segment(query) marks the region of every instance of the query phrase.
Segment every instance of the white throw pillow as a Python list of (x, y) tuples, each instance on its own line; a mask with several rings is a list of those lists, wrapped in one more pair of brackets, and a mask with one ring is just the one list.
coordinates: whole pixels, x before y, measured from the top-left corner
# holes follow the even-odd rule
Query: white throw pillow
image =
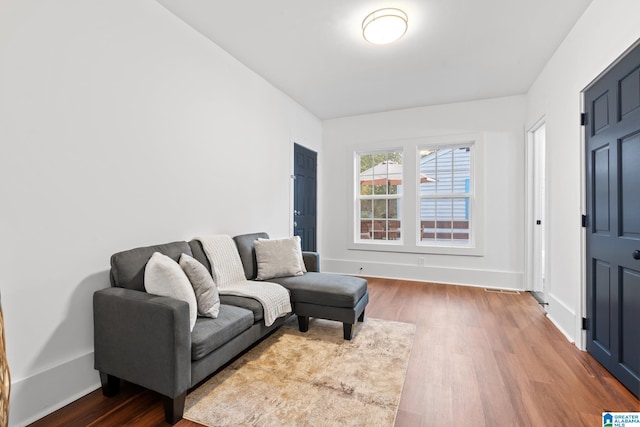
[(144, 277), (144, 285), (147, 292), (151, 294), (170, 297), (187, 302), (189, 306), (190, 330), (193, 330), (197, 317), (197, 303), (194, 291), (188, 278), (178, 263), (169, 257), (158, 252), (155, 252), (147, 263), (145, 268)]
[(215, 283), (211, 275), (205, 266), (200, 262), (194, 258), (188, 255), (183, 253), (180, 258), (179, 263), (180, 266), (186, 274), (193, 288), (197, 302), (198, 314), (206, 317), (217, 318), (219, 314), (220, 306), (219, 294)]
[[(301, 239), (299, 236), (295, 236), (290, 239), (294, 239), (297, 240), (297, 249), (299, 253), (300, 259), (300, 264), (302, 273), (307, 273), (308, 271), (305, 264), (304, 259), (301, 248)], [(257, 239), (261, 241), (264, 240), (271, 240), (269, 239), (259, 238)]]
[(258, 270), (257, 277), (258, 280), (267, 280), (276, 277), (298, 276), (304, 274), (301, 266), (302, 260), (300, 245), (300, 236), (294, 236), (294, 237), (282, 239), (259, 239), (254, 242)]

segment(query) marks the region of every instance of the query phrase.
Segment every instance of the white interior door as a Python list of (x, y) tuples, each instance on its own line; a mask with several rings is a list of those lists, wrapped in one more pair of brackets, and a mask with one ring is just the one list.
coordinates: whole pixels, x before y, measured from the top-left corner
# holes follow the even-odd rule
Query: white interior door
[(546, 172), (545, 168), (546, 160), (546, 127), (542, 119), (527, 131), (526, 148), (526, 207), (525, 215), (526, 230), (525, 289), (531, 291), (533, 295), (541, 304), (545, 305), (547, 300), (546, 277), (546, 186)]
[(546, 140), (545, 135), (546, 130), (544, 122), (532, 131), (530, 141), (532, 145), (530, 151), (532, 158), (532, 178), (531, 182), (532, 186), (531, 193), (532, 199), (530, 204), (531, 208), (530, 216), (533, 220), (529, 227), (533, 228), (531, 232), (532, 238), (532, 257), (531, 261), (532, 265), (531, 271), (532, 275), (532, 290), (544, 295), (544, 299), (546, 302), (545, 287), (545, 254), (545, 233), (546, 221), (545, 214), (546, 210), (545, 203), (545, 144)]

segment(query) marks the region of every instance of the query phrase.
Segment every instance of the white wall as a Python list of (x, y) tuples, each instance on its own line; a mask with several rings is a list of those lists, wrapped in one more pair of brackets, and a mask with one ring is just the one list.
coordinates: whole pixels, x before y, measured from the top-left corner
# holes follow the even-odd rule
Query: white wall
[(62, 0), (57, 2), (13, 0), (3, 1), (0, 16), (0, 239), (0, 287), (6, 323), (8, 359), (12, 375), (11, 425), (23, 425), (99, 386), (98, 375), (93, 369), (92, 293), (108, 285), (109, 256), (114, 252), (138, 246), (191, 238), (203, 233), (239, 233), (265, 230), (276, 236), (289, 235), (291, 213), (290, 198), (293, 141), (299, 142), (319, 152), (322, 141), (322, 125), (320, 121), (152, 0)]
[(584, 300), (583, 249), (581, 242), (583, 234), (580, 224), (580, 215), (584, 212), (581, 203), (581, 191), (583, 179), (582, 129), (578, 122), (581, 109), (581, 91), (640, 37), (640, 27), (637, 20), (640, 15), (640, 3), (636, 0), (594, 0), (543, 70), (529, 92), (527, 99), (527, 129), (544, 116), (546, 125), (548, 185), (547, 190), (548, 264), (547, 285), (550, 299), (548, 309), (549, 316), (570, 339), (582, 346), (580, 328)]
[[(323, 229), (321, 240), (323, 244), (322, 267), (325, 271), (358, 274), (363, 267), (362, 274), (374, 276), (517, 289), (523, 289), (524, 253), (523, 249), (524, 205), (524, 122), (526, 99), (522, 96), (418, 108), (324, 121), (324, 180), (322, 213)], [(390, 147), (394, 147), (394, 141), (423, 137), (463, 134), (478, 133), (484, 135), (485, 153), (485, 249), (483, 257), (379, 252), (348, 249), (349, 227), (348, 206), (353, 197), (350, 175), (354, 150), (388, 141)], [(419, 265), (419, 258), (425, 258), (424, 266)]]

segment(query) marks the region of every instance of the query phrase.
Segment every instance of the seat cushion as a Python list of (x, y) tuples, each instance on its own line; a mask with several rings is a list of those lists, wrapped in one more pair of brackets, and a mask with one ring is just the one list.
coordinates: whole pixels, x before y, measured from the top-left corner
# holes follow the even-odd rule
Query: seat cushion
[(292, 303), (302, 302), (335, 307), (348, 308), (353, 308), (365, 293), (367, 289), (367, 280), (357, 277), (326, 273), (308, 272), (301, 276), (286, 277), (270, 279), (270, 281), (279, 284), (290, 290), (291, 296)]
[(257, 299), (242, 296), (230, 295), (220, 295), (221, 304), (225, 304), (239, 307), (247, 309), (252, 311), (254, 317), (253, 321), (254, 323), (264, 319), (264, 309), (261, 303)]
[(246, 309), (229, 305), (221, 304), (219, 314), (217, 318), (199, 317), (191, 333), (192, 347), (192, 360), (198, 360), (215, 350), (252, 326), (254, 317), (252, 312)]

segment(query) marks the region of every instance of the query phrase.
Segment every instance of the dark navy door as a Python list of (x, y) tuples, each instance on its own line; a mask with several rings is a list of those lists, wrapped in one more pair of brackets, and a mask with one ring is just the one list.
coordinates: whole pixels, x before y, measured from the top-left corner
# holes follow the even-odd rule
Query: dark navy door
[(586, 124), (585, 129), (587, 230), (586, 235), (587, 311), (587, 350), (636, 396), (640, 396), (640, 151), (640, 46), (630, 52), (585, 91)]
[(302, 249), (304, 251), (316, 251), (317, 194), (317, 153), (298, 144), (294, 144), (294, 211), (293, 213), (294, 235), (300, 236)]

